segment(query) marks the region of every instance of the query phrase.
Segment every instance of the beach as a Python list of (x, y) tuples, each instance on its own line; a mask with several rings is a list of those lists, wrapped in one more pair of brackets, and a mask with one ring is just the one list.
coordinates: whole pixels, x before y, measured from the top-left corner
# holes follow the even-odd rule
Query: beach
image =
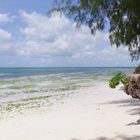
[(89, 87), (78, 91), (69, 98), (66, 98), (64, 102), (53, 106), (49, 111), (45, 112), (40, 112), (36, 111), (36, 113), (27, 115), (28, 114), (19, 116), (21, 117), (2, 120), (0, 122), (0, 128), (1, 136), (0, 136), (2, 140), (46, 140), (104, 140), (128, 140), (132, 139), (135, 140), (139, 140), (140, 136), (139, 131), (140, 127), (136, 121), (140, 119), (139, 112), (139, 104), (140, 106), (139, 100), (135, 100), (126, 95), (118, 89), (113, 90), (108, 87), (106, 82), (106, 84), (99, 85), (95, 87)]
[(140, 119), (140, 104), (139, 100), (133, 99), (121, 90), (122, 84), (115, 89), (110, 89), (108, 82), (109, 80), (115, 72), (120, 71), (127, 73), (132, 72), (132, 68), (52, 68), (35, 68), (27, 69), (19, 68), (21, 69), (14, 68), (16, 69), (1, 69), (0, 82), (0, 136), (2, 140), (132, 140), (140, 140), (140, 136), (139, 131), (140, 127), (139, 123)]
[(58, 0), (2, 0), (0, 6), (0, 140), (140, 140), (140, 1), (136, 0)]

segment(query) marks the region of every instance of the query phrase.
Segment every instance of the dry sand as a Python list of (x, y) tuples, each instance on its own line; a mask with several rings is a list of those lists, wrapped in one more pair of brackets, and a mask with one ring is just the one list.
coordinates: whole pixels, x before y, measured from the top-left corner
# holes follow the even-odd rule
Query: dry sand
[(113, 90), (108, 87), (106, 83), (95, 87), (86, 88), (78, 91), (73, 95), (69, 98), (65, 99), (64, 103), (62, 104), (55, 105), (50, 111), (42, 113), (37, 112), (31, 115), (21, 116), (17, 118), (13, 118), (0, 121), (0, 140), (140, 140), (140, 127), (139, 123), (140, 115), (139, 116), (140, 110), (140, 101), (132, 99), (121, 91), (117, 89)]

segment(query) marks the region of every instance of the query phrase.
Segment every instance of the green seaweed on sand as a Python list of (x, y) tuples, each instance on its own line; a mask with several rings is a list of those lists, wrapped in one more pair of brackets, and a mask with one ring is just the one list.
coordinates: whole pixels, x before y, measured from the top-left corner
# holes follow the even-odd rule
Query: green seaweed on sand
[(94, 80), (98, 80), (100, 78), (97, 76), (93, 76), (88, 79)]
[(19, 108), (21, 105), (20, 103), (9, 103), (0, 107), (2, 109), (0, 110), (8, 111), (9, 112)]
[(26, 85), (22, 87), (25, 88), (27, 89), (28, 88), (33, 88), (33, 85)]
[(71, 90), (75, 90), (76, 88), (76, 86), (68, 85), (59, 89), (61, 91)]
[(14, 84), (24, 81), (20, 79), (15, 79), (17, 80), (8, 80), (0, 81), (0, 83), (1, 85), (6, 84)]
[(6, 88), (0, 88), (0, 91), (4, 90)]
[(65, 94), (60, 93), (62, 94), (58, 94), (50, 96), (48, 95), (44, 96), (32, 97), (24, 99), (18, 101), (8, 102), (10, 103), (5, 103), (1, 105), (0, 106), (0, 111), (1, 115), (7, 114), (8, 115), (10, 113), (21, 113), (25, 111), (23, 110), (34, 109), (38, 109), (47, 105), (48, 106), (49, 106), (53, 103), (49, 102), (52, 101), (48, 99), (51, 97), (55, 97), (53, 99), (57, 100), (62, 99), (63, 96), (65, 96)]
[(66, 84), (62, 84), (61, 87), (58, 87), (53, 90), (55, 91), (63, 91), (74, 90), (78, 88), (78, 86), (74, 83), (64, 83)]
[(52, 77), (47, 80), (51, 81), (62, 81), (64, 79), (57, 77)]
[(15, 79), (3, 80), (0, 81), (0, 85), (4, 85), (8, 84), (12, 85), (26, 82), (34, 82), (36, 80), (34, 79), (29, 77), (27, 78), (23, 78), (17, 79), (19, 78)]
[(40, 96), (38, 97), (34, 97), (26, 99), (20, 100), (22, 101), (26, 101), (39, 100), (47, 99), (52, 96)]
[(0, 107), (1, 112), (7, 112), (18, 111), (19, 109), (19, 111), (26, 108), (29, 109), (40, 107), (40, 104), (36, 102), (32, 102), (22, 101), (21, 102), (17, 102), (9, 103), (2, 105)]
[[(41, 107), (41, 103), (43, 103), (39, 101), (44, 100), (46, 100), (50, 97), (52, 96), (38, 96), (40, 97), (35, 97), (19, 100), (21, 101), (15, 102), (10, 102), (6, 104), (0, 105), (0, 112), (8, 112), (17, 111), (21, 111), (23, 109), (30, 109), (37, 108)], [(59, 95), (55, 95), (53, 96), (57, 96)], [(48, 101), (47, 103), (49, 103)]]
[(10, 89), (18, 90), (23, 89), (29, 89), (33, 88), (33, 85), (25, 85), (23, 86), (18, 86), (20, 87), (16, 86), (12, 86)]
[(24, 99), (20, 101), (16, 102), (10, 102), (6, 104), (1, 105), (0, 108), (0, 112), (2, 113), (3, 111), (3, 113), (15, 111), (20, 111), (24, 109), (26, 109), (39, 108), (40, 106), (39, 102), (35, 101), (38, 99), (38, 100), (45, 99), (45, 97), (33, 97), (35, 98)]

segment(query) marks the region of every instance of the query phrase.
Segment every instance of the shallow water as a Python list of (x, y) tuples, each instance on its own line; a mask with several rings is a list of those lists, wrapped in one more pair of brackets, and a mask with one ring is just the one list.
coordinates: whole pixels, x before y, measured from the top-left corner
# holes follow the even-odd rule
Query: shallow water
[(129, 73), (133, 72), (133, 68), (1, 68), (0, 71), (0, 106), (1, 114), (5, 113), (6, 112), (10, 112), (25, 109), (34, 108), (38, 108), (44, 106), (49, 106), (49, 105), (54, 103), (58, 100), (61, 100), (63, 97), (68, 96), (72, 93), (73, 95), (76, 90), (87, 87), (96, 85), (98, 81), (99, 82), (103, 82), (108, 81), (111, 77), (113, 75), (118, 72)]

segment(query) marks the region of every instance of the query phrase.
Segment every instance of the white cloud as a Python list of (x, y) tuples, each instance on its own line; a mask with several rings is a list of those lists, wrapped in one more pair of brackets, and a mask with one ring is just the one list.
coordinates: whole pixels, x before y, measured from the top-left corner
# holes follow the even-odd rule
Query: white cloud
[[(116, 66), (114, 65), (120, 66), (129, 65), (131, 61), (127, 49), (123, 47), (118, 49), (114, 47), (111, 47), (109, 41), (107, 33), (103, 32), (97, 32), (96, 36), (91, 35), (89, 28), (83, 25), (81, 28), (76, 28), (74, 23), (67, 18), (63, 15), (55, 14), (49, 17), (43, 15), (35, 12), (29, 13), (24, 11), (20, 11), (20, 16), (25, 25), (19, 29), (18, 36), (14, 38), (11, 33), (3, 29), (0, 29), (0, 54), (5, 54), (10, 56), (10, 55), (14, 54), (15, 59), (9, 61), (12, 65), (16, 65), (21, 63), (18, 61), (21, 61), (28, 66)], [(11, 21), (8, 14), (3, 17), (3, 21), (0, 13), (0, 23), (5, 22)]]
[(3, 13), (5, 14), (0, 13), (0, 23), (8, 22), (12, 22), (13, 21), (15, 17), (14, 16), (10, 16), (10, 14), (8, 13)]
[(12, 49), (13, 44), (12, 40), (12, 36), (10, 32), (9, 34), (9, 32), (2, 29), (0, 29), (0, 53), (6, 52), (11, 50), (9, 49)]
[(11, 32), (10, 34), (9, 32), (2, 29), (0, 29), (0, 41), (6, 41), (12, 38)]
[(106, 38), (106, 34), (100, 33), (96, 33), (98, 34), (94, 37), (92, 36), (88, 27), (83, 26), (79, 29), (75, 28), (75, 26), (73, 22), (72, 22), (62, 15), (61, 17), (57, 15), (53, 15), (50, 17), (43, 16), (35, 12), (29, 14), (25, 12), (21, 12), (22, 19), (26, 22), (27, 26), (26, 27), (21, 29), (21, 32), (25, 35), (26, 41), (24, 45), (25, 47), (20, 48), (19, 52), (20, 54), (29, 55), (34, 55), (55, 56), (67, 56), (76, 57), (80, 54), (84, 53), (84, 55), (94, 54), (96, 47), (96, 45), (101, 45), (101, 42), (98, 42), (99, 39), (102, 38), (102, 42), (107, 42)]
[[(0, 28), (0, 54), (9, 54), (13, 53), (14, 50), (11, 48), (14, 46), (13, 42), (13, 38), (11, 33), (5, 30)], [(15, 17), (10, 15), (11, 14), (6, 13), (4, 14), (0, 13), (0, 24), (4, 23), (11, 22), (13, 21)]]
[(68, 19), (63, 15), (61, 15), (55, 14), (50, 17), (44, 16), (35, 12), (29, 13), (22, 11), (20, 11), (20, 16), (21, 14), (22, 20), (26, 23), (25, 27), (20, 29), (21, 33), (25, 36), (24, 40), (19, 43), (16, 51), (20, 55), (39, 59), (46, 64), (47, 60), (53, 64), (72, 65), (86, 65), (93, 66), (98, 65), (96, 66), (103, 65), (119, 65), (118, 62), (120, 61), (122, 65), (126, 63), (130, 62), (130, 57), (128, 53), (126, 48), (120, 48), (118, 49), (114, 47), (111, 48), (109, 43), (108, 34), (103, 32), (97, 32), (96, 36), (91, 35), (90, 31), (88, 27), (84, 26), (78, 29), (75, 27), (75, 23), (74, 23)]

